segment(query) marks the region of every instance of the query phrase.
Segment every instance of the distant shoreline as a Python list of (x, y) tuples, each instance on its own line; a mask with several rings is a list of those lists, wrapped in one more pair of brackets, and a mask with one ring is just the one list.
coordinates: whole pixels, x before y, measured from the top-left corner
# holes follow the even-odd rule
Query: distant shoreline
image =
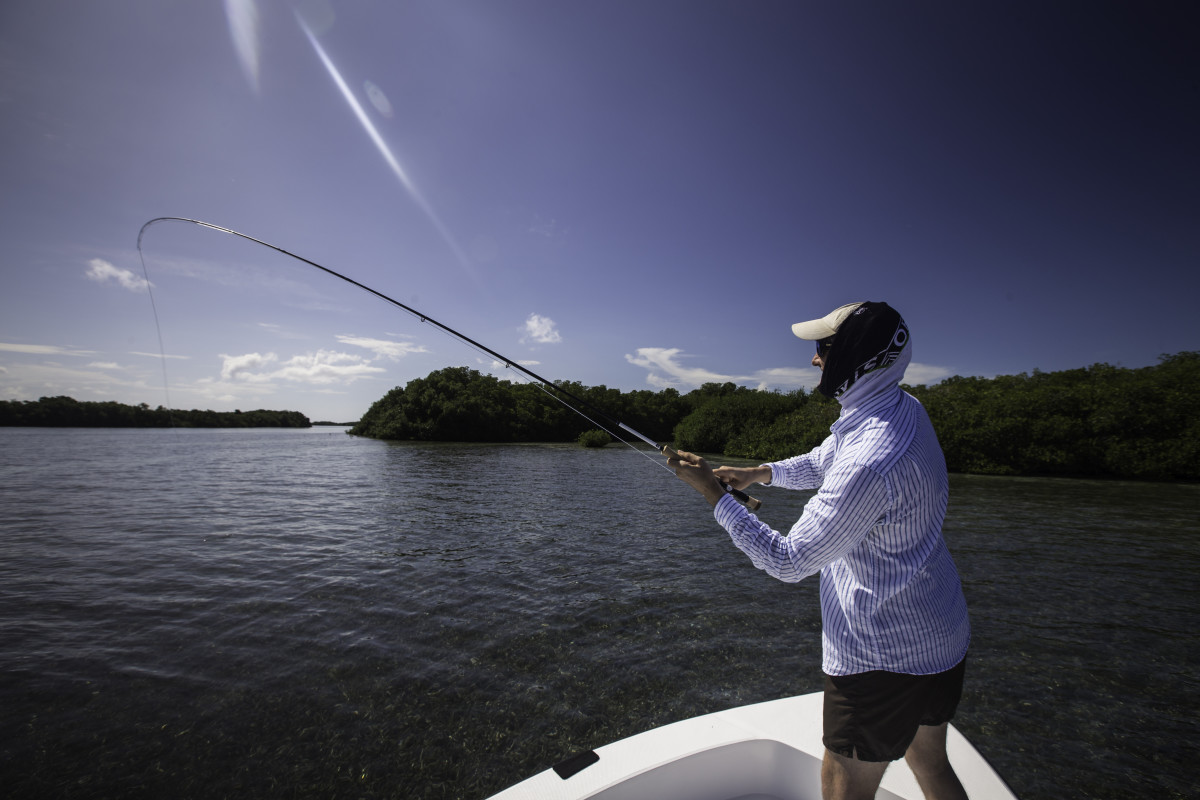
[(140, 428), (309, 428), (314, 424), (301, 412), (258, 409), (250, 411), (219, 412), (208, 410), (169, 409), (161, 406), (152, 409), (145, 403), (135, 406), (109, 401), (102, 402), (78, 401), (69, 397), (42, 397), (35, 401), (0, 401), (0, 426), (7, 427)]

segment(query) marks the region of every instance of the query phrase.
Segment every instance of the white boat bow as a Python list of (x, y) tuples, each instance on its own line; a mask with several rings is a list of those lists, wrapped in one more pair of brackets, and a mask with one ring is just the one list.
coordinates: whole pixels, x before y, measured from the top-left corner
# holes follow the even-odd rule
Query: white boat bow
[[(822, 741), (822, 692), (818, 692), (725, 710), (677, 722), (625, 738), (576, 757), (492, 796), (489, 800), (800, 800), (820, 800), (820, 769), (825, 750)], [(950, 760), (971, 800), (1017, 800), (1014, 794), (990, 765), (955, 727), (949, 726), (947, 747)], [(888, 766), (876, 800), (923, 800), (923, 794), (910, 770), (902, 759)]]

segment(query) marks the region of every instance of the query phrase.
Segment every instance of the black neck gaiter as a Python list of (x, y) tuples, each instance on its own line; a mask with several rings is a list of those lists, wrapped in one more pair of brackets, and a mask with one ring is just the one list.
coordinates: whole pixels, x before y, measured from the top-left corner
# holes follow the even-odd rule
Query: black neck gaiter
[(839, 398), (860, 378), (873, 370), (889, 366), (896, 361), (909, 340), (908, 328), (899, 314), (884, 302), (865, 302), (839, 326), (826, 361), (818, 391), (826, 397)]

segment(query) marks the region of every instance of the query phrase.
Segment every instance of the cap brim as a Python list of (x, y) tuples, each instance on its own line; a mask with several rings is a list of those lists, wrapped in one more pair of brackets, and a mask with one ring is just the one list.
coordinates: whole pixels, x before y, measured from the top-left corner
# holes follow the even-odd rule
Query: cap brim
[(857, 309), (865, 302), (855, 302), (843, 305), (821, 318), (795, 324), (791, 327), (795, 336), (806, 340), (819, 340), (835, 335), (842, 323)]
[(792, 326), (792, 330), (795, 336), (805, 340), (820, 340), (834, 335), (836, 331), (828, 322), (825, 318), (797, 323)]

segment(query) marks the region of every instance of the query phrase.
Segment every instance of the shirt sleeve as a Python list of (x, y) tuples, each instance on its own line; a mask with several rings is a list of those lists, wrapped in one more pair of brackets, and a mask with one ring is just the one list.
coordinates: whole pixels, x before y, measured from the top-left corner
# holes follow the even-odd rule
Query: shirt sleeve
[(789, 489), (811, 489), (819, 487), (822, 483), (824, 474), (823, 465), (825, 461), (826, 448), (832, 446), (832, 442), (828, 439), (819, 446), (808, 453), (765, 465), (771, 469), (771, 486)]
[(887, 481), (869, 468), (850, 465), (828, 475), (820, 490), (806, 505), (803, 515), (786, 536), (772, 529), (727, 495), (721, 498), (714, 510), (715, 518), (729, 533), (734, 544), (747, 555), (756, 567), (785, 582), (796, 582), (818, 572), (826, 565), (842, 557), (859, 545), (888, 509), (891, 500)]

